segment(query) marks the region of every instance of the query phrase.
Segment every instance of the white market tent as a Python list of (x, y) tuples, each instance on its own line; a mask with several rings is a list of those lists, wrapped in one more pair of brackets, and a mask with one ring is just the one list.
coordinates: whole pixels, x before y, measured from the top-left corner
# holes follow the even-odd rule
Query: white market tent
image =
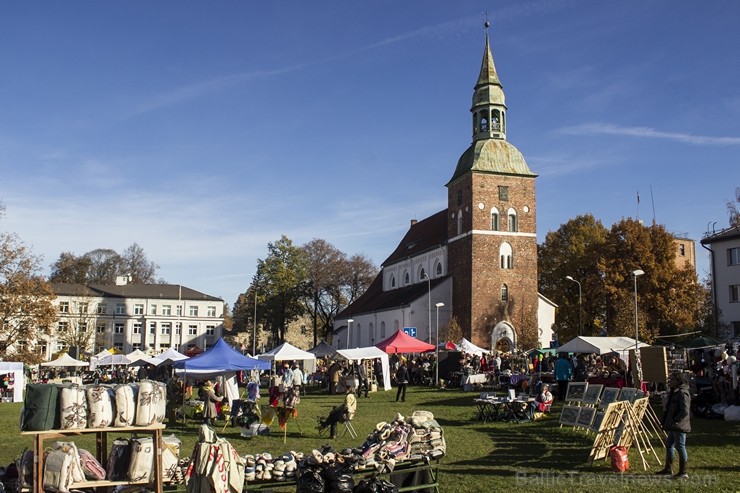
[(125, 365), (129, 365), (133, 362), (124, 355), (122, 354), (110, 354), (107, 356), (105, 356), (97, 360), (96, 365), (99, 366)]
[(261, 360), (272, 361), (289, 361), (300, 360), (304, 361), (304, 373), (309, 374), (316, 372), (315, 364), (316, 356), (310, 352), (304, 351), (286, 342), (267, 352), (259, 355), (256, 357)]
[(45, 367), (88, 367), (90, 363), (72, 358), (68, 353), (62, 353), (57, 359), (47, 362), (41, 363), (40, 366)]
[(490, 351), (479, 347), (474, 344), (466, 339), (467, 338), (462, 338), (458, 345), (461, 351), (468, 354), (472, 354), (480, 356), (486, 353), (490, 352)]
[(157, 366), (171, 364), (177, 361), (186, 360), (190, 358), (185, 355), (170, 347), (164, 352), (154, 357), (149, 360), (150, 364)]
[[(612, 352), (616, 352), (623, 356), (628, 351), (635, 348), (636, 341), (632, 338), (626, 337), (593, 337), (579, 336), (557, 348), (557, 352), (574, 353), (593, 353), (600, 355)], [(647, 347), (650, 345), (640, 342), (638, 347)]]
[(355, 361), (380, 358), (381, 362), (383, 374), (383, 386), (384, 390), (391, 390), (389, 359), (388, 354), (384, 351), (374, 346), (352, 349), (336, 350), (336, 353), (347, 360)]
[(12, 374), (14, 379), (13, 394), (13, 402), (23, 402), (23, 397), (25, 388), (24, 367), (23, 362), (0, 362), (0, 375), (8, 374)]

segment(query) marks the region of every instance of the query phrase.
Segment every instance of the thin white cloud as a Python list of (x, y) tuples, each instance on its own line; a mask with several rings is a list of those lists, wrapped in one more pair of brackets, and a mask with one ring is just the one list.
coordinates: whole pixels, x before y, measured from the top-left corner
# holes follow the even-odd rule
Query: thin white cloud
[(643, 138), (668, 140), (678, 142), (695, 145), (710, 146), (729, 146), (740, 145), (740, 137), (719, 137), (695, 135), (686, 133), (668, 132), (658, 130), (648, 127), (622, 127), (614, 124), (594, 123), (587, 123), (587, 124), (565, 127), (558, 130), (558, 133), (570, 135), (614, 135)]

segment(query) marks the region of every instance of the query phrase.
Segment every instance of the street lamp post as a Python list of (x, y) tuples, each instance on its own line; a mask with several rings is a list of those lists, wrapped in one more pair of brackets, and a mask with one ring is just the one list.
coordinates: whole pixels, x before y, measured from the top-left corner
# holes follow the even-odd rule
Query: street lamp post
[(583, 337), (582, 309), (582, 294), (581, 283), (569, 275), (564, 278), (567, 280), (577, 283), (579, 292), (579, 335)]
[(350, 343), (351, 331), (352, 325), (351, 325), (354, 321), (353, 319), (349, 319), (347, 320), (348, 326), (348, 331), (347, 338), (346, 349), (349, 349), (350, 347)]
[(641, 384), (642, 377), (641, 373), (641, 365), (638, 348), (639, 344), (638, 308), (637, 287), (637, 277), (646, 273), (642, 270), (638, 269), (632, 272), (634, 281), (634, 308), (635, 330), (635, 372), (637, 376), (637, 385)]
[(422, 276), (428, 281), (428, 342), (431, 343), (431, 279), (426, 273)]
[(436, 370), (435, 377), (435, 386), (439, 386), (439, 308), (444, 307), (444, 303), (440, 302), (435, 304), (436, 308), (436, 347), (435, 351), (436, 355), (436, 359), (435, 370)]
[(253, 329), (253, 346), (252, 357), (256, 357), (256, 344), (257, 322), (257, 291), (255, 285), (254, 294), (254, 306)]

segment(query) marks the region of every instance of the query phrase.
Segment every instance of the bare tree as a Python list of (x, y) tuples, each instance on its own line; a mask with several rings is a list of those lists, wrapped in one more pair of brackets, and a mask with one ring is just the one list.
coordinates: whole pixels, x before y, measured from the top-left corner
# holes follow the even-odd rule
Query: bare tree
[(149, 261), (143, 249), (136, 243), (134, 243), (126, 249), (121, 257), (121, 274), (126, 274), (131, 276), (131, 282), (138, 284), (152, 284), (157, 283), (156, 272), (159, 266), (152, 261)]

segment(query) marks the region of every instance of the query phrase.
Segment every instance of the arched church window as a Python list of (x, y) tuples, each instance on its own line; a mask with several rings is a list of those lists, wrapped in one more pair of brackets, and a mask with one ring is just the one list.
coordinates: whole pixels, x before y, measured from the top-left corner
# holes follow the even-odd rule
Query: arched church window
[(488, 130), (488, 120), (484, 117), (482, 117), (480, 123), (480, 131), (483, 132), (487, 132)]
[(383, 340), (386, 336), (386, 326), (385, 321), (381, 321), (380, 328), (380, 336)]
[(462, 210), (460, 210), (458, 211), (457, 222), (457, 235), (463, 234), (462, 233), (462, 227), (463, 229), (462, 220)]
[(513, 252), (512, 248), (510, 244), (504, 241), (500, 247), (500, 267), (503, 269), (513, 269)]
[(494, 110), (493, 113), (491, 120), (491, 128), (494, 130), (498, 130), (501, 128), (500, 123), (501, 117), (500, 119), (500, 114), (499, 110)]
[(507, 284), (503, 284), (501, 288), (501, 301), (503, 302), (507, 302), (508, 300), (509, 294), (509, 290)]
[(424, 268), (423, 267), (420, 269), (419, 276), (419, 280), (424, 280), (427, 274), (426, 273)]
[(497, 208), (493, 207), (491, 210), (491, 230), (494, 231), (498, 231), (500, 230), (499, 217), (499, 212)]
[(517, 213), (515, 209), (511, 208), (507, 211), (508, 221), (508, 232), (517, 232), (518, 228)]
[(436, 276), (441, 276), (442, 274), (442, 266), (441, 262), (437, 261), (435, 269)]
[(391, 275), (390, 282), (390, 286), (391, 288), (395, 288), (396, 287), (396, 283), (395, 276), (393, 275)]
[(410, 276), (408, 272), (407, 271), (404, 275), (404, 285), (409, 285), (410, 283)]
[(399, 330), (399, 321), (396, 319), (394, 322), (394, 333)]

